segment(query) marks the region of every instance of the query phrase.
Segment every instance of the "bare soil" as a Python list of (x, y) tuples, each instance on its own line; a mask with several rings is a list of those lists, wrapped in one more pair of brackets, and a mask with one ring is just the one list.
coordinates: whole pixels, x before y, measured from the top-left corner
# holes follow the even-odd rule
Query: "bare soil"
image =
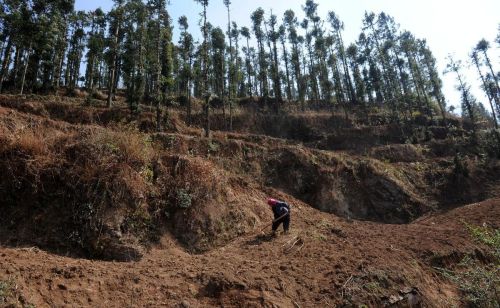
[[(442, 214), (425, 218), (407, 225), (391, 225), (344, 220), (332, 215), (320, 212), (295, 201), (291, 234), (271, 238), (256, 231), (244, 234), (223, 247), (203, 254), (192, 255), (181, 249), (174, 239), (166, 236), (138, 262), (125, 263), (97, 261), (70, 258), (47, 253), (37, 248), (1, 248), (0, 279), (15, 281), (20, 299), (40, 307), (82, 306), (91, 307), (159, 307), (202, 307), (222, 305), (226, 307), (326, 307), (340, 305), (364, 304), (370, 306), (380, 306), (388, 303), (390, 296), (404, 295), (401, 304), (414, 301), (428, 307), (442, 307), (460, 304), (460, 296), (455, 287), (441, 277), (432, 266), (448, 266), (459, 262), (464, 255), (483, 257), (483, 247), (472, 241), (461, 221), (479, 225), (486, 223), (497, 228), (500, 220), (500, 200), (491, 200), (481, 203), (473, 204)], [(296, 242), (295, 238), (300, 239), (293, 248), (290, 243)]]
[[(410, 145), (405, 132), (396, 131), (372, 114), (370, 124), (322, 112), (292, 115), (289, 119), (240, 110), (235, 121), (236, 132), (215, 131), (210, 139), (201, 138), (201, 128), (186, 126), (181, 110), (170, 110), (166, 133), (154, 133), (153, 113), (147, 110), (139, 115), (131, 115), (122, 105), (110, 110), (97, 106), (86, 106), (82, 99), (72, 98), (0, 96), (0, 306), (73, 307), (280, 307), (391, 306), (428, 307), (463, 306), (464, 302), (458, 287), (440, 275), (438, 268), (451, 268), (467, 256), (485, 263), (491, 262), (488, 250), (469, 235), (464, 223), (500, 228), (500, 163), (495, 159), (461, 158), (459, 162), (450, 147), (467, 151), (467, 145), (451, 141), (464, 134), (457, 122), (451, 132), (435, 126), (431, 138), (425, 133)], [(265, 202), (269, 195), (292, 204), (292, 228), (290, 233), (270, 237), (271, 212)]]

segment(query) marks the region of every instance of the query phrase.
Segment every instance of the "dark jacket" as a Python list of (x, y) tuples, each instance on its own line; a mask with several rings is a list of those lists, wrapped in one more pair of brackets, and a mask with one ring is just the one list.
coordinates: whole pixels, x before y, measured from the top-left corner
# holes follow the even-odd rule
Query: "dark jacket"
[(290, 212), (290, 206), (285, 202), (278, 201), (272, 208), (274, 215), (275, 219), (277, 219), (282, 216), (288, 213), (289, 216)]

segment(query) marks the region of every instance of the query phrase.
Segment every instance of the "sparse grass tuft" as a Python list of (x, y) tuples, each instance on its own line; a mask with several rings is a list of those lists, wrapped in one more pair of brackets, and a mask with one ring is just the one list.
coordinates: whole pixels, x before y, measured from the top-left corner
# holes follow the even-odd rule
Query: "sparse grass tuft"
[(27, 302), (24, 298), (19, 292), (18, 287), (15, 281), (11, 278), (7, 280), (0, 280), (0, 307), (14, 307), (31, 308), (35, 308), (35, 305)]
[(443, 275), (456, 284), (463, 294), (465, 303), (472, 307), (488, 307), (495, 308), (499, 307), (500, 303), (500, 230), (491, 228), (485, 225), (481, 226), (473, 226), (466, 223), (466, 227), (474, 238), (479, 242), (485, 244), (490, 248), (490, 252), (493, 257), (493, 262), (488, 264), (484, 264), (468, 256), (464, 257), (454, 270), (439, 269)]
[(14, 283), (10, 280), (6, 281), (0, 281), (0, 304), (6, 304), (8, 299), (11, 295), (14, 287), (13, 284)]
[(497, 263), (500, 263), (500, 229), (494, 229), (487, 226), (486, 224), (482, 226), (475, 226), (467, 224), (465, 225), (474, 238), (478, 241), (485, 244), (491, 248)]

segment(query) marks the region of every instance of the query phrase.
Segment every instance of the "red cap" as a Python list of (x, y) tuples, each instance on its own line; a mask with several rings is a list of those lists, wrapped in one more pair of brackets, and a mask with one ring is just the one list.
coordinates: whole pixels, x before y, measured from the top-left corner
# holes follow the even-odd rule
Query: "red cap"
[(267, 202), (270, 206), (272, 206), (276, 205), (278, 201), (272, 198), (269, 198), (268, 197)]

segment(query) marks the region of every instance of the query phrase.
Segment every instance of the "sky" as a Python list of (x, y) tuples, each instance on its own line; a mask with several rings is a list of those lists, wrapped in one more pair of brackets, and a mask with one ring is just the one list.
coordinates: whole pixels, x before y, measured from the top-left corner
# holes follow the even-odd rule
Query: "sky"
[[(490, 58), (496, 71), (500, 71), (500, 50), (494, 42), (500, 23), (500, 0), (490, 0), (460, 1), (454, 0), (315, 0), (319, 5), (318, 12), (321, 17), (325, 19), (329, 11), (335, 11), (345, 24), (344, 40), (349, 43), (354, 42), (360, 34), (364, 12), (371, 11), (378, 13), (383, 11), (395, 18), (402, 30), (409, 30), (419, 38), (425, 38), (438, 62), (440, 73), (445, 69), (447, 55), (452, 54), (466, 63), (470, 52), (480, 39), (484, 38), (491, 42)], [(285, 10), (292, 8), (301, 20), (304, 16), (302, 8), (306, 0), (232, 0), (232, 18), (240, 27), (251, 24), (250, 15), (256, 8), (261, 7), (269, 13), (271, 11), (281, 19)], [(169, 12), (177, 29), (177, 21), (180, 16), (187, 15), (190, 26), (190, 31), (196, 37), (200, 37), (198, 23), (201, 6), (193, 0), (170, 0)], [(227, 27), (227, 12), (222, 0), (209, 0), (208, 19), (214, 26)], [(444, 92), (449, 104), (460, 107), (460, 98), (458, 93), (455, 89), (455, 78), (451, 74), (442, 76), (444, 84)], [(486, 98), (480, 89), (479, 77), (475, 68), (471, 67), (464, 71), (467, 80), (472, 86), (473, 94), (489, 109), (489, 105)], [(100, 7), (106, 11), (110, 9), (113, 4), (111, 0), (76, 0), (76, 10), (88, 10)], [(174, 37), (177, 42), (178, 31), (174, 30)]]

